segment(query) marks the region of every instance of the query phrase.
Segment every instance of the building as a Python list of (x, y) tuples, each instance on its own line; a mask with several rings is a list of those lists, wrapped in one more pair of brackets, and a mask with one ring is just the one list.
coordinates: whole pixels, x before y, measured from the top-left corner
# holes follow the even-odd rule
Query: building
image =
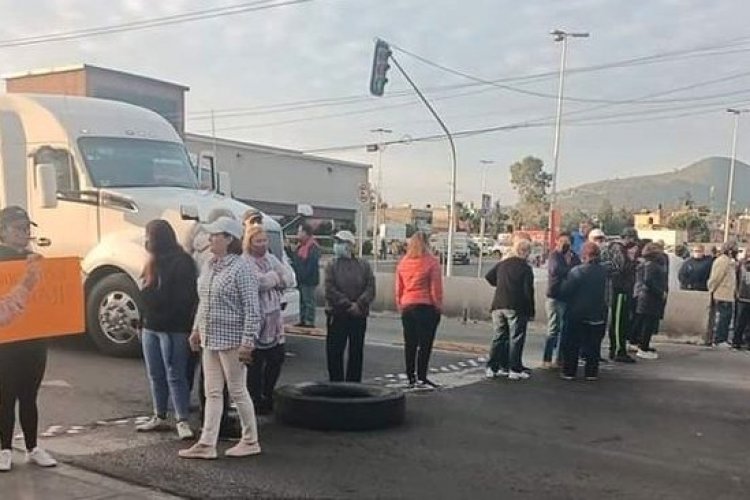
[(637, 230), (649, 230), (663, 227), (666, 222), (665, 216), (661, 207), (660, 207), (655, 211), (649, 212), (645, 211), (634, 215), (634, 225)]
[(332, 226), (359, 227), (361, 204), (359, 200), (359, 186), (368, 182), (369, 165), (307, 155), (298, 151), (185, 133), (185, 93), (190, 89), (185, 86), (110, 69), (83, 64), (74, 66), (32, 71), (6, 76), (6, 90), (10, 93), (34, 93), (85, 96), (121, 101), (150, 109), (167, 119), (184, 139), (192, 158), (210, 158), (216, 171), (227, 171), (230, 175), (234, 197), (256, 207), (270, 215), (281, 218), (295, 216), (298, 204), (310, 204), (314, 210), (314, 218), (333, 222)]
[(431, 232), (433, 215), (431, 210), (415, 208), (410, 205), (406, 205), (398, 207), (389, 207), (382, 210), (383, 223), (399, 223), (409, 225), (420, 231)]
[(312, 156), (297, 151), (223, 139), (216, 139), (206, 136), (188, 133), (185, 138), (187, 148), (194, 160), (204, 152), (214, 157), (217, 170), (229, 172), (232, 182), (232, 189), (234, 197), (259, 209), (272, 216), (281, 217), (295, 216), (298, 203), (310, 204), (313, 208), (316, 219), (333, 220), (337, 225), (346, 224), (360, 225), (358, 215), (362, 206), (358, 198), (358, 186), (367, 182), (370, 165)]
[(6, 92), (11, 93), (24, 93), (57, 94), (92, 97), (120, 101), (150, 109), (161, 115), (171, 123), (180, 135), (184, 136), (185, 126), (185, 93), (190, 89), (186, 86), (86, 64), (33, 71), (5, 76)]

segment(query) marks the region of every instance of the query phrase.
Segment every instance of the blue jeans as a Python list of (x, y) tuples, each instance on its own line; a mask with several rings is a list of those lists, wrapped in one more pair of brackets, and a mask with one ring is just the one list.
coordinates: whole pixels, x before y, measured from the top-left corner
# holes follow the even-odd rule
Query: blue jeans
[(733, 302), (721, 301), (716, 301), (716, 309), (717, 319), (715, 323), (715, 333), (714, 342), (717, 344), (723, 343), (728, 341), (730, 324), (732, 319)]
[(545, 343), (543, 358), (543, 362), (551, 362), (556, 350), (557, 352), (556, 360), (559, 364), (562, 358), (561, 353), (562, 337), (565, 325), (567, 307), (566, 303), (559, 300), (548, 298), (547, 303), (548, 327), (548, 336)]
[(492, 319), (494, 334), (490, 350), (490, 358), (486, 366), (497, 372), (500, 368), (517, 372), (523, 371), (522, 358), (527, 329), (528, 317), (520, 314), (516, 311), (503, 309), (492, 311)]
[(187, 334), (156, 332), (145, 329), (142, 334), (142, 345), (146, 367), (150, 383), (155, 414), (161, 416), (166, 416), (170, 394), (178, 421), (187, 420), (189, 416), (189, 407), (190, 393), (187, 375), (189, 358), (191, 353)]
[(315, 326), (316, 309), (315, 294), (316, 286), (301, 285), (299, 286), (300, 298), (300, 321), (303, 325), (310, 326)]

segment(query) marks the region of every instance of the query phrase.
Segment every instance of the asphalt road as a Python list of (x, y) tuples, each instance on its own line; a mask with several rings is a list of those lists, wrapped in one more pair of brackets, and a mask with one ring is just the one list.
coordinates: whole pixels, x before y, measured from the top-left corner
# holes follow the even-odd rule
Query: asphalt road
[[(750, 354), (680, 345), (659, 345), (660, 361), (630, 365), (606, 365), (599, 383), (563, 382), (553, 373), (536, 370), (530, 381), (485, 380), (476, 355), (436, 352), (433, 377), (448, 385), (444, 390), (408, 396), (407, 424), (397, 429), (365, 433), (324, 433), (286, 428), (263, 416), (259, 424), (264, 454), (247, 460), (221, 459), (207, 464), (177, 460), (176, 451), (184, 446), (168, 434), (144, 436), (133, 433), (133, 416), (149, 413), (150, 403), (141, 361), (104, 358), (80, 342), (70, 342), (52, 349), (47, 380), (41, 397), (42, 427), (61, 426), (43, 443), (66, 461), (105, 474), (191, 498), (392, 498), (655, 499), (746, 499), (750, 481), (747, 472), (747, 438), (750, 427)], [(373, 318), (365, 365), (366, 378), (374, 384), (397, 384), (403, 360), (396, 318)], [(321, 339), (291, 337), (282, 383), (324, 378), (324, 345)], [(439, 334), (445, 340), (486, 343), (487, 326), (445, 321)], [(525, 362), (533, 367), (538, 362), (542, 337), (531, 336)]]

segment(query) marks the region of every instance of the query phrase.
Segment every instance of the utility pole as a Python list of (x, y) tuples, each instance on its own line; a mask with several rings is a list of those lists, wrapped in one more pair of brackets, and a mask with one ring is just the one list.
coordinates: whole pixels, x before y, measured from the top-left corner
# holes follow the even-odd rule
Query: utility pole
[(561, 134), (561, 125), (563, 110), (563, 101), (565, 74), (567, 59), (567, 48), (568, 38), (588, 38), (590, 35), (586, 32), (577, 32), (571, 33), (558, 29), (550, 32), (555, 42), (562, 42), (559, 76), (557, 105), (553, 153), (553, 162), (552, 185), (550, 200), (549, 217), (549, 221), (550, 241), (554, 230), (555, 217), (554, 217), (557, 201), (557, 187)]
[(480, 164), (482, 165), (482, 180), (480, 197), (481, 201), (480, 236), (479, 252), (477, 277), (481, 278), (483, 274), (482, 269), (485, 243), (484, 245), (487, 211), (484, 205), (486, 190), (486, 181), (487, 171), (490, 165), (494, 164), (494, 161), (490, 160), (480, 160)]
[(740, 109), (730, 108), (725, 111), (734, 115), (730, 169), (729, 176), (727, 200), (725, 219), (724, 238), (725, 244), (729, 239), (731, 212), (733, 199), (735, 178), (736, 158), (736, 149), (740, 115), (749, 111), (748, 109)]
[(380, 226), (380, 214), (382, 202), (382, 153), (385, 147), (384, 140), (384, 134), (392, 133), (392, 130), (381, 127), (370, 131), (373, 133), (377, 133), (379, 141), (376, 146), (377, 150), (377, 161), (376, 165), (377, 171), (377, 184), (375, 192), (375, 208), (373, 220), (373, 271), (377, 272), (380, 248), (379, 228)]

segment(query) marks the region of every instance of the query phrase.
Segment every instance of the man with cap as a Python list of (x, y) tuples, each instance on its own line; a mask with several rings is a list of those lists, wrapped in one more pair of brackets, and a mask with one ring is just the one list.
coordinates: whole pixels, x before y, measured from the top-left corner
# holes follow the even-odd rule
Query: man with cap
[[(349, 231), (339, 231), (334, 238), (334, 258), (325, 268), (325, 291), (327, 326), (326, 351), (329, 377), (332, 382), (361, 382), (362, 374), (364, 340), (370, 306), (375, 297), (375, 278), (369, 262), (356, 258), (353, 251), (357, 238)], [(348, 361), (344, 369), (344, 353), (348, 345)]]
[[(58, 463), (44, 450), (37, 446), (38, 419), (37, 396), (46, 370), (47, 352), (46, 342), (42, 339), (36, 339), (0, 344), (0, 471), (5, 472), (10, 471), (12, 464), (12, 445), (17, 407), (25, 442), (27, 462), (43, 467), (53, 467)], [(32, 239), (30, 232), (31, 226), (35, 226), (24, 209), (18, 206), (10, 206), (0, 211), (0, 261), (26, 260), (32, 266), (40, 258), (29, 250), (29, 244)]]
[(638, 234), (634, 227), (627, 227), (622, 231), (620, 240), (611, 243), (607, 248), (606, 259), (603, 263), (607, 269), (610, 281), (610, 293), (609, 358), (617, 362), (634, 363), (634, 359), (627, 354), (627, 341), (632, 334), (633, 304), (633, 296), (636, 278), (636, 271), (638, 263)]

